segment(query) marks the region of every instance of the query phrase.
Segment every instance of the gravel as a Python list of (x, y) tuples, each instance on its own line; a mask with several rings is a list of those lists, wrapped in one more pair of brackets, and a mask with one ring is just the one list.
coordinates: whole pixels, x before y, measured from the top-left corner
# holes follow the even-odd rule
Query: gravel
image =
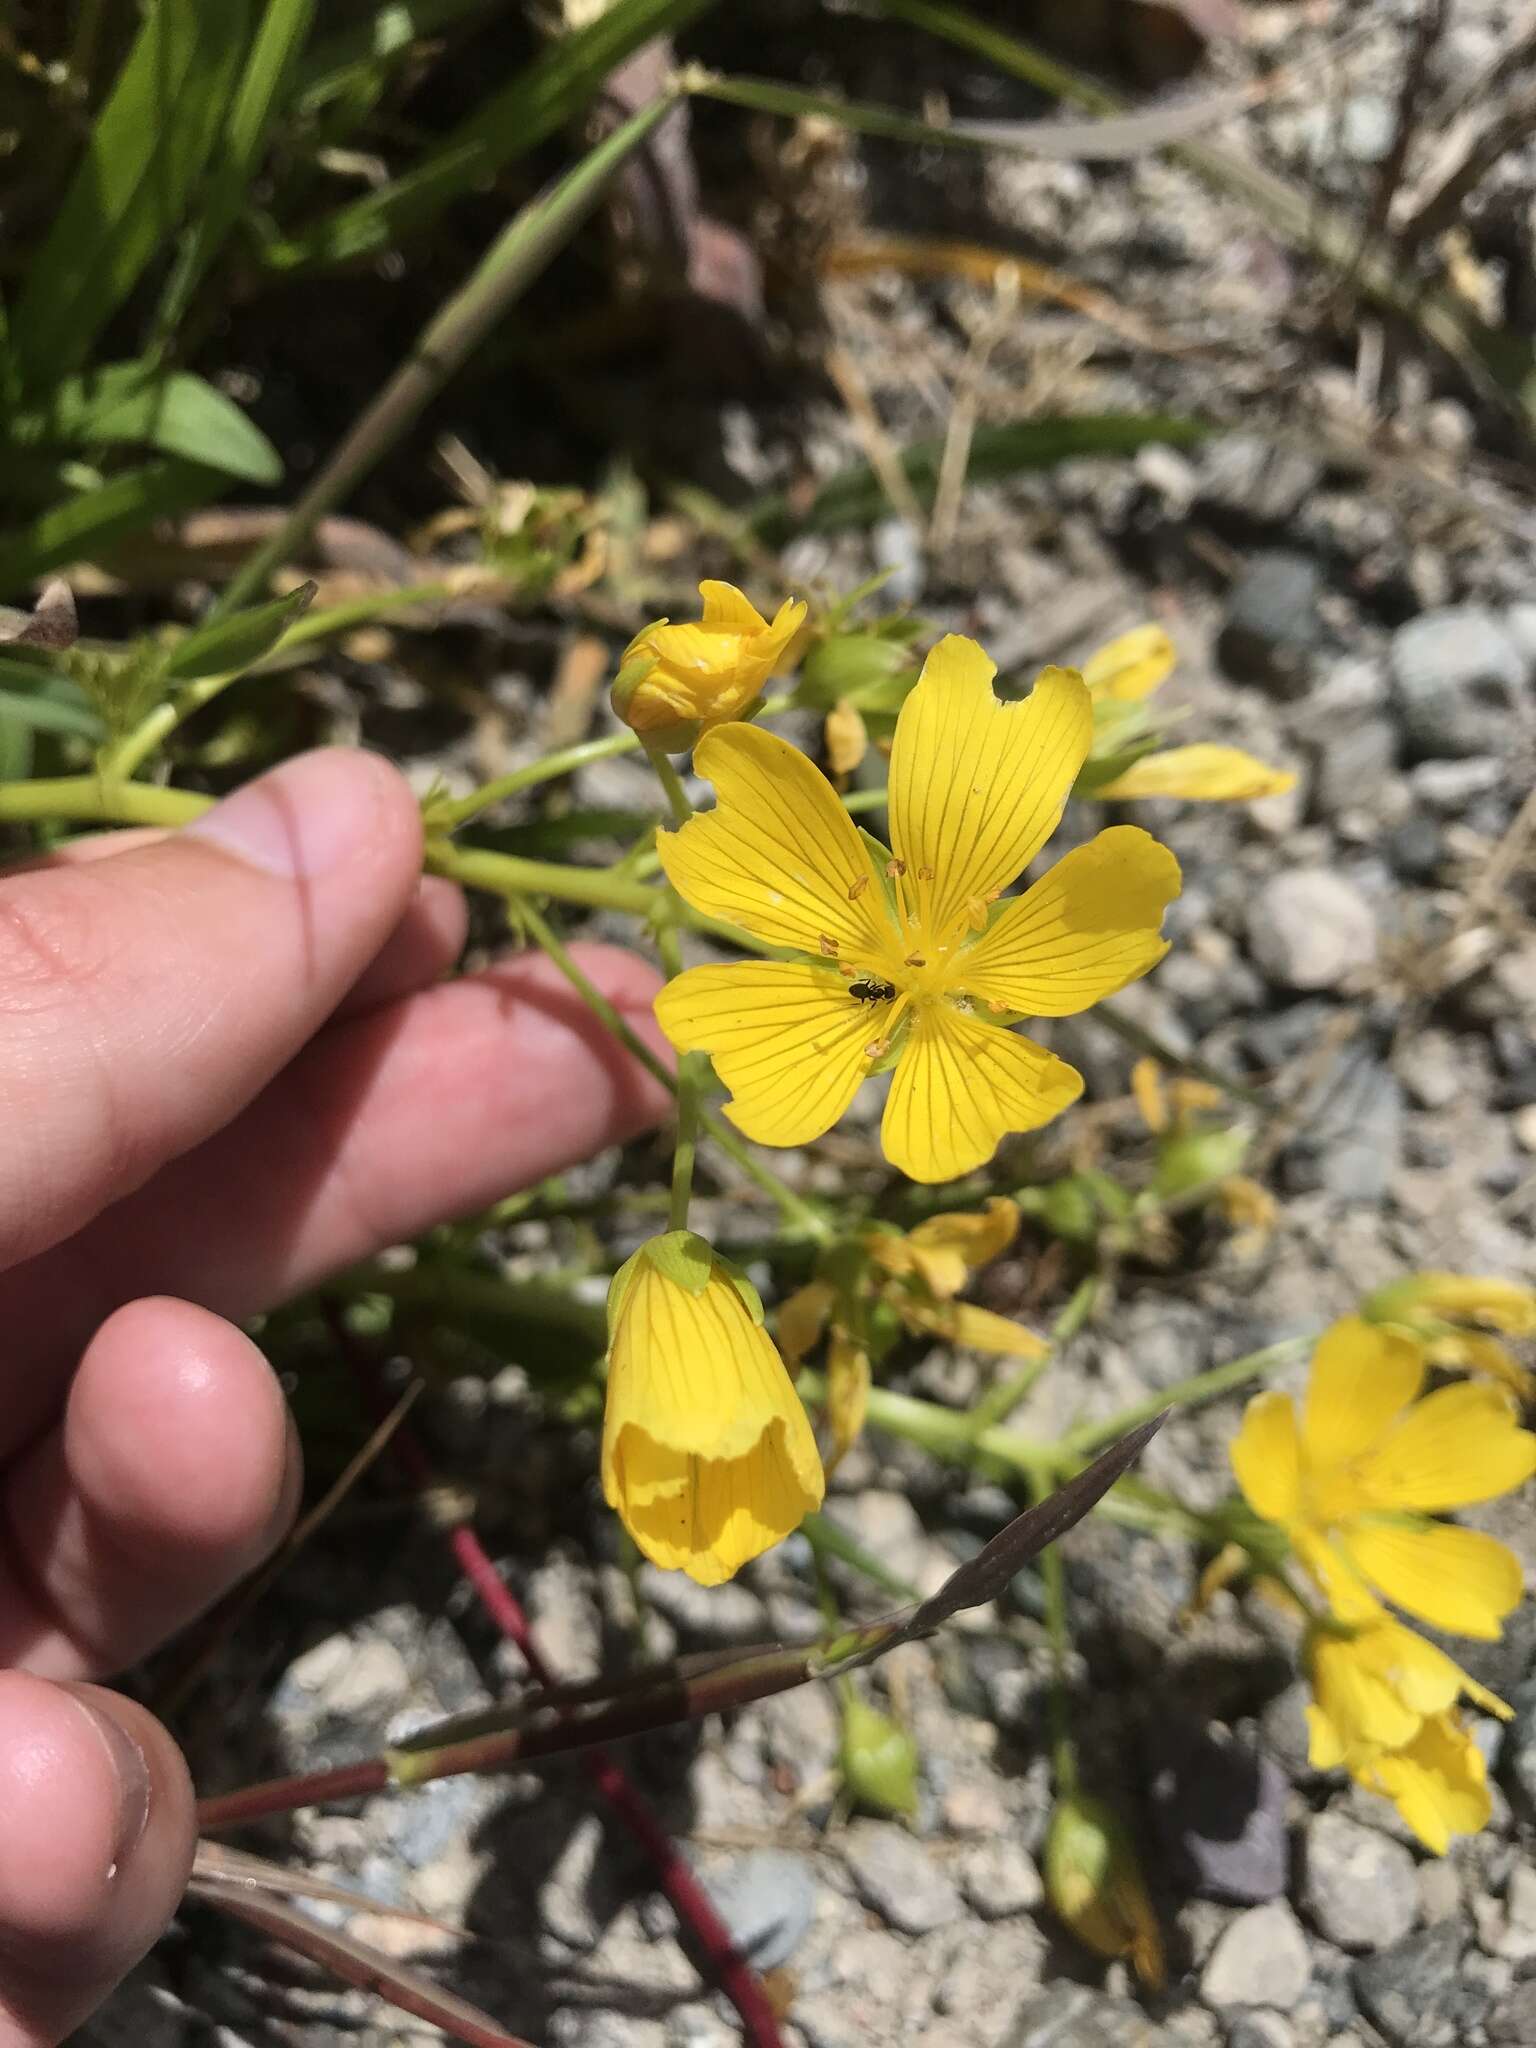
[(860, 1819), (850, 1826), (843, 1844), (844, 1857), (860, 1897), (894, 1929), (908, 1935), (923, 1935), (961, 1917), (965, 1908), (956, 1885), (916, 1839), (894, 1824)]
[(1408, 1933), (1416, 1917), (1418, 1898), (1413, 1857), (1404, 1846), (1339, 1814), (1325, 1812), (1311, 1819), (1304, 1837), (1302, 1907), (1320, 1933), (1330, 1941), (1353, 1952), (1387, 1949)]
[(1465, 604), (1428, 612), (1399, 628), (1391, 643), (1390, 664), (1395, 703), (1411, 753), (1421, 759), (1455, 759), (1498, 754), (1508, 745), (1531, 665), (1505, 619), (1483, 605)]
[(1200, 1993), (1206, 2004), (1219, 2010), (1248, 2006), (1261, 2006), (1289, 2012), (1300, 2000), (1311, 1978), (1311, 1963), (1305, 1935), (1287, 1903), (1277, 1899), (1240, 1914), (1221, 1934), (1200, 1976)]
[(1371, 967), (1377, 947), (1377, 920), (1369, 902), (1352, 883), (1328, 868), (1304, 867), (1276, 874), (1253, 897), (1247, 924), (1248, 951), (1274, 986), (1295, 991), (1332, 990)]

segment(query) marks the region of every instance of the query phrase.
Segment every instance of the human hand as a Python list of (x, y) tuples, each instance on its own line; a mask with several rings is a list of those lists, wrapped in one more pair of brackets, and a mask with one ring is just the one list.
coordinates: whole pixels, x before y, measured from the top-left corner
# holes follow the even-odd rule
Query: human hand
[[(299, 1451), (274, 1375), (235, 1323), (385, 1245), (477, 1208), (658, 1120), (666, 1094), (608, 1037), (547, 962), (527, 957), (443, 984), (464, 937), (464, 907), (455, 889), (420, 877), (420, 813), (401, 777), (376, 756), (330, 750), (286, 763), (176, 835), (116, 834), (0, 878), (0, 1316), (6, 1334), (0, 1419), (0, 2048), (48, 2048), (85, 2016), (156, 1937), (180, 1899), (193, 1847), (192, 1793), (176, 1745), (144, 1709), (88, 1682), (144, 1654), (245, 1575), (287, 1529), (299, 1494)], [(586, 947), (582, 965), (638, 1032), (652, 1038), (653, 973), (620, 950)]]

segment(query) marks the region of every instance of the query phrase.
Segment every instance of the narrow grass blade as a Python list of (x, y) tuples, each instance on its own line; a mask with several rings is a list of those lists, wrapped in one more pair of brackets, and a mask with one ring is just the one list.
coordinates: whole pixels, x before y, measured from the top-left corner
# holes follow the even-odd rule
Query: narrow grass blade
[(24, 393), (39, 395), (87, 359), (97, 336), (155, 256), (168, 246), (187, 213), (226, 113), (246, 53), (248, 10), (245, 0), (159, 0), (148, 11), (118, 78), (92, 130), (83, 159), (28, 273), (12, 315), (11, 344)]
[(150, 362), (140, 361), (106, 366), (84, 375), (67, 377), (50, 392), (45, 405), (19, 413), (7, 425), (12, 446), (87, 449), (115, 443), (138, 444), (215, 468), (244, 481), (271, 485), (281, 479), (282, 465), (276, 449), (231, 400), (203, 379), (186, 371), (156, 374)]
[(20, 588), (50, 568), (81, 559), (94, 558), (118, 538), (163, 517), (182, 512), (218, 496), (227, 486), (227, 476), (215, 468), (171, 457), (124, 472), (96, 488), (80, 491), (44, 512), (25, 527), (0, 539), (0, 592)]

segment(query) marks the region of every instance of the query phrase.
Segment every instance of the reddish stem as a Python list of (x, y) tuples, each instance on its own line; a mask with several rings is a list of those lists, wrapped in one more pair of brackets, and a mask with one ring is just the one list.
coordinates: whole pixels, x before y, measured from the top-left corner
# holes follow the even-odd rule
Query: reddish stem
[[(713, 1904), (660, 1821), (611, 1752), (595, 1747), (581, 1758), (596, 1787), (653, 1865), (659, 1885), (741, 2021), (746, 2039), (755, 2048), (784, 2048), (779, 2026), (759, 1978), (741, 1954)], [(535, 1681), (547, 1687), (557, 1682), (532, 1636), (526, 1613), (500, 1575), (472, 1526), (464, 1521), (449, 1531), (452, 1553), (495, 1627), (517, 1648)], [(435, 1481), (429, 1461), (415, 1434), (402, 1424), (389, 1446), (413, 1488), (425, 1492)], [(378, 1405), (378, 1394), (369, 1365), (338, 1315), (331, 1324), (359, 1373), (371, 1403)]]

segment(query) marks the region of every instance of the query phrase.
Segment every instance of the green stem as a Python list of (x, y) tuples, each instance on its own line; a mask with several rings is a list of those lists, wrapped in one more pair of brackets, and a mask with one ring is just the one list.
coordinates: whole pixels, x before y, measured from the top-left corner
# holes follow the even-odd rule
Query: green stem
[(686, 824), (693, 815), (693, 809), (673, 762), (665, 752), (647, 746), (647, 757), (660, 782), (669, 804), (676, 826)]
[[(585, 906), (607, 908), (649, 919), (665, 906), (667, 892), (599, 869), (574, 867), (536, 861), (484, 849), (462, 848), (447, 839), (433, 837), (426, 842), (425, 863), (428, 870), (495, 895), (518, 898), (519, 915), (529, 917), (525, 899), (530, 896), (546, 896)], [(0, 784), (0, 801), (5, 787)]]
[(140, 767), (189, 716), (211, 702), (248, 671), (241, 669), (200, 678), (179, 688), (173, 697), (155, 706), (130, 732), (100, 755), (100, 775), (107, 781), (131, 778)]
[(1178, 1382), (1100, 1422), (1085, 1424), (1071, 1431), (1062, 1439), (1061, 1450), (1070, 1457), (1086, 1459), (1127, 1430), (1170, 1408), (1182, 1408), (1216, 1398), (1301, 1355), (1314, 1341), (1310, 1336), (1287, 1339)]
[[(921, 1446), (937, 1456), (964, 1464), (990, 1461), (1009, 1468), (1031, 1483), (1038, 1477), (1047, 1484), (1061, 1462), (1057, 1448), (996, 1427), (975, 1431), (970, 1415), (877, 1385), (869, 1391), (868, 1423)], [(827, 1392), (823, 1374), (803, 1369), (796, 1382), (800, 1390), (810, 1401), (824, 1400)]]
[(632, 751), (638, 744), (638, 736), (628, 730), (581, 742), (551, 753), (477, 789), (462, 798), (433, 806), (432, 827), (445, 832), (457, 830), (488, 808), (542, 782), (575, 771), (591, 763)]
[(93, 775), (0, 783), (0, 822), (70, 821), (78, 823), (153, 826), (174, 830), (189, 823), (212, 806), (213, 799), (196, 793)]
[[(1058, 1797), (1070, 1795), (1077, 1787), (1076, 1756), (1070, 1733), (1071, 1717), (1067, 1670), (1071, 1646), (1069, 1611), (1064, 1562), (1059, 1544), (1050, 1544), (1039, 1559), (1045, 1606), (1045, 1625), (1052, 1658), (1050, 1706), (1053, 1770)], [(1050, 1488), (1038, 1480), (1030, 1487), (1036, 1505), (1044, 1499)]]
[(1089, 1274), (1081, 1281), (1054, 1324), (1051, 1335), (1051, 1349), (993, 1387), (974, 1404), (968, 1413), (974, 1427), (979, 1434), (1001, 1423), (1027, 1396), (1044, 1372), (1087, 1321), (1098, 1296), (1099, 1282), (1097, 1274)]
[[(679, 1057), (677, 1072), (678, 1125), (675, 1143), (669, 1210), (669, 1229), (687, 1230), (706, 1073), (702, 1054), (690, 1053)], [(681, 950), (675, 926), (658, 930), (658, 947), (668, 979), (675, 978), (682, 970)]]

